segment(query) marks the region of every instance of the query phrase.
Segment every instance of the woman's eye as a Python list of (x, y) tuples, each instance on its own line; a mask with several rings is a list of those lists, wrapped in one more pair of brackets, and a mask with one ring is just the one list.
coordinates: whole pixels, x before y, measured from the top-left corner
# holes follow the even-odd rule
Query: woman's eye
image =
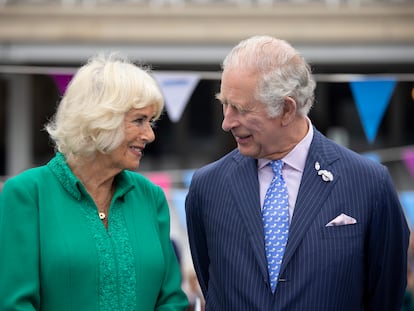
[(143, 126), (146, 122), (149, 123), (149, 124), (153, 129), (155, 126), (156, 121), (154, 119), (142, 118), (138, 118), (133, 121), (133, 123), (134, 123), (139, 126)]
[(142, 125), (144, 123), (145, 119), (143, 118), (140, 118), (136, 119), (132, 122), (138, 125)]

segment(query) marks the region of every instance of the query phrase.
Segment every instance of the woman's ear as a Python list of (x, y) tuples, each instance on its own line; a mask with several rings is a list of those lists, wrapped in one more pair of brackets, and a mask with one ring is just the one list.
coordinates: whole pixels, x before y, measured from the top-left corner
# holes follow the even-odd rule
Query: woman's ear
[(297, 111), (296, 101), (291, 97), (287, 96), (284, 100), (284, 104), (281, 121), (282, 122), (282, 126), (286, 126), (290, 124), (295, 119)]

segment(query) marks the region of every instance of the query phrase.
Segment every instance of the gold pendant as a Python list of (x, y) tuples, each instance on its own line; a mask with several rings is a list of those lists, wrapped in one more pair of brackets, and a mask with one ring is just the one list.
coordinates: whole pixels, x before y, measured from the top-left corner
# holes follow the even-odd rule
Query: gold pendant
[(102, 221), (103, 220), (106, 218), (106, 214), (103, 212), (99, 212), (99, 217)]

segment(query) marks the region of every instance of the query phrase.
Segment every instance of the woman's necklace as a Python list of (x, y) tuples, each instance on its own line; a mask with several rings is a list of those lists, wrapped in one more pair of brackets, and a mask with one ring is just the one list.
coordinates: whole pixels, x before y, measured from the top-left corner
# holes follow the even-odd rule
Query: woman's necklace
[(107, 217), (107, 212), (109, 212), (109, 209), (110, 205), (113, 195), (113, 189), (111, 189), (110, 193), (101, 206), (99, 206), (98, 211), (99, 218), (103, 221), (105, 221)]
[(106, 216), (105, 212), (101, 211), (99, 213), (99, 217), (102, 221), (103, 220), (107, 217)]

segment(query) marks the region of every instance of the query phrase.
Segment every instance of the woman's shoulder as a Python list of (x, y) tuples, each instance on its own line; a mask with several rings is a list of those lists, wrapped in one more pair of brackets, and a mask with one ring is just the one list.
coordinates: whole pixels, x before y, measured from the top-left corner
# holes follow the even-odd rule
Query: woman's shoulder
[(42, 165), (44, 166), (40, 166), (27, 169), (21, 172), (6, 179), (5, 184), (21, 184), (19, 183), (25, 184), (33, 182), (40, 182), (44, 180), (50, 173), (50, 170), (46, 167), (48, 166)]
[(5, 181), (0, 192), (2, 196), (11, 195), (17, 197), (32, 194), (41, 191), (50, 191), (53, 186), (51, 180), (51, 173), (46, 166), (40, 166), (25, 170), (18, 174), (11, 176), (7, 179)]

